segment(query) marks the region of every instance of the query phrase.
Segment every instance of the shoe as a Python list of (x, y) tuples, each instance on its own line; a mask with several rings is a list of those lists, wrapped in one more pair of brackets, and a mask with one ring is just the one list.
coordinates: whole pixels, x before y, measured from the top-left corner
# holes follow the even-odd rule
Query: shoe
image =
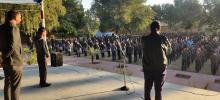
[(47, 87), (51, 86), (51, 83), (43, 83), (45, 84), (41, 84), (38, 86), (43, 87)]
[(0, 75), (0, 80), (3, 80), (5, 78), (1, 76)]

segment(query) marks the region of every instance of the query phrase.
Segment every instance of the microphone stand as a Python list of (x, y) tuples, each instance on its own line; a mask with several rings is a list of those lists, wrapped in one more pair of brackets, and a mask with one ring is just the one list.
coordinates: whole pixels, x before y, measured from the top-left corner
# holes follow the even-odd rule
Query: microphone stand
[(122, 49), (121, 44), (120, 42), (116, 40), (117, 44), (118, 43), (121, 53), (122, 51), (123, 59), (123, 73), (124, 83), (124, 87), (123, 85), (120, 89), (119, 87), (119, 90), (123, 91), (127, 91), (130, 89), (127, 87), (126, 80), (126, 65), (125, 67), (126, 61), (126, 57), (125, 53)]

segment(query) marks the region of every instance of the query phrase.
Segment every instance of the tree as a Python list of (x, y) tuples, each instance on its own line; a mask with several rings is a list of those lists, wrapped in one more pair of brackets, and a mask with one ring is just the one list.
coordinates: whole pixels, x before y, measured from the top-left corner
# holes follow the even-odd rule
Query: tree
[[(5, 18), (5, 15), (6, 11), (13, 9), (18, 10), (21, 12), (23, 21), (22, 20), (21, 29), (22, 33), (26, 33), (30, 35), (31, 35), (36, 32), (41, 22), (40, 17), (40, 5), (26, 5), (8, 4), (0, 4), (0, 18), (1, 23), (3, 23)], [(49, 30), (47, 31), (51, 31), (54, 27), (58, 27), (59, 25), (58, 16), (61, 16), (65, 14), (65, 9), (63, 5), (61, 0), (53, 0), (53, 2), (52, 2), (49, 0), (44, 0), (45, 7), (46, 27)]]
[(84, 15), (84, 10), (81, 3), (80, 4), (79, 0), (63, 0), (63, 3), (66, 8), (66, 12), (68, 12), (63, 16), (59, 17), (59, 21), (61, 24), (61, 26), (57, 28), (57, 30), (60, 34), (64, 34), (66, 36), (77, 36), (82, 34), (83, 33), (82, 30), (84, 29), (85, 25)]
[(94, 15), (95, 14), (90, 11), (92, 10), (87, 10), (85, 13), (84, 19), (85, 21), (84, 33), (87, 33), (87, 35), (92, 36), (96, 35), (95, 34), (99, 29), (100, 24), (98, 18)]
[(96, 13), (95, 14), (100, 20), (100, 30), (105, 32), (106, 31), (114, 31), (116, 34), (124, 32), (133, 33), (144, 29), (148, 26), (151, 21), (153, 17), (154, 12), (151, 10), (149, 6), (145, 5), (146, 0), (95, 0), (94, 4), (92, 6), (92, 11)]
[(46, 29), (47, 27), (48, 31), (51, 31), (52, 29), (60, 26), (59, 19), (58, 21), (59, 16), (63, 16), (66, 12), (66, 9), (63, 5), (62, 0), (52, 0), (54, 1), (48, 0), (44, 0), (45, 6), (45, 11), (46, 25)]
[(186, 29), (190, 29), (194, 27), (198, 26), (199, 20), (200, 22), (199, 18), (201, 17), (203, 11), (202, 7), (203, 8), (201, 4), (200, 5), (198, 0), (175, 0), (175, 7), (177, 15), (179, 15), (177, 19), (181, 22), (183, 27)]
[(167, 23), (170, 30), (174, 30), (179, 29), (189, 30), (201, 27), (202, 24), (201, 23), (205, 20), (201, 20), (201, 18), (204, 19), (204, 10), (202, 5), (200, 4), (199, 4), (198, 0), (174, 0), (174, 4), (166, 4), (153, 6), (152, 9), (156, 12), (156, 16), (154, 16), (163, 22)]
[(156, 12), (155, 19), (160, 20), (163, 22), (168, 24), (169, 29), (176, 28), (174, 27), (177, 22), (177, 14), (175, 8), (175, 6), (171, 4), (164, 4), (162, 5), (156, 5), (152, 6), (152, 9)]

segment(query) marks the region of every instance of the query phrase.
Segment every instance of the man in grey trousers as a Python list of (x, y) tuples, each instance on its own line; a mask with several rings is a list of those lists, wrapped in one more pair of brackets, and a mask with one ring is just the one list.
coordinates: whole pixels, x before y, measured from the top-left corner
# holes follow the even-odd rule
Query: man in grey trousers
[(20, 92), (20, 86), (22, 75), (23, 67), (22, 51), (22, 47), (20, 35), (20, 31), (18, 25), (20, 24), (21, 20), (21, 15), (19, 12), (12, 10), (11, 10), (7, 12), (7, 13), (5, 22), (2, 27), (1, 33), (3, 37), (1, 43), (2, 41), (2, 56), (3, 62), (2, 64), (4, 72), (5, 77), (4, 94), (4, 100), (19, 100)]

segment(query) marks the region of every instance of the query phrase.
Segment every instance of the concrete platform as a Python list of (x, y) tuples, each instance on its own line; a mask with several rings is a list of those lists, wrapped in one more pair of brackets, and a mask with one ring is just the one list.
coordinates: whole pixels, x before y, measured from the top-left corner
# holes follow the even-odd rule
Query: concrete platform
[[(128, 84), (127, 84), (130, 89), (131, 90), (127, 92), (121, 91), (116, 90), (122, 86), (123, 86), (123, 76), (118, 74), (107, 72), (90, 69), (77, 66), (65, 65), (61, 67), (49, 67), (48, 72), (48, 81), (53, 84), (51, 87), (43, 88), (38, 87), (39, 80), (38, 73), (38, 66), (24, 67), (24, 76), (22, 82), (22, 87), (21, 100), (143, 100), (144, 94), (144, 82), (143, 78), (133, 77), (128, 77), (127, 80)], [(165, 83), (163, 94), (164, 100), (220, 100), (220, 93), (216, 92), (199, 89), (183, 86), (173, 84), (169, 83)], [(0, 80), (0, 100), (3, 100), (3, 80)], [(0, 70), (0, 76), (4, 73)], [(152, 91), (152, 98), (154, 95), (154, 91)]]

